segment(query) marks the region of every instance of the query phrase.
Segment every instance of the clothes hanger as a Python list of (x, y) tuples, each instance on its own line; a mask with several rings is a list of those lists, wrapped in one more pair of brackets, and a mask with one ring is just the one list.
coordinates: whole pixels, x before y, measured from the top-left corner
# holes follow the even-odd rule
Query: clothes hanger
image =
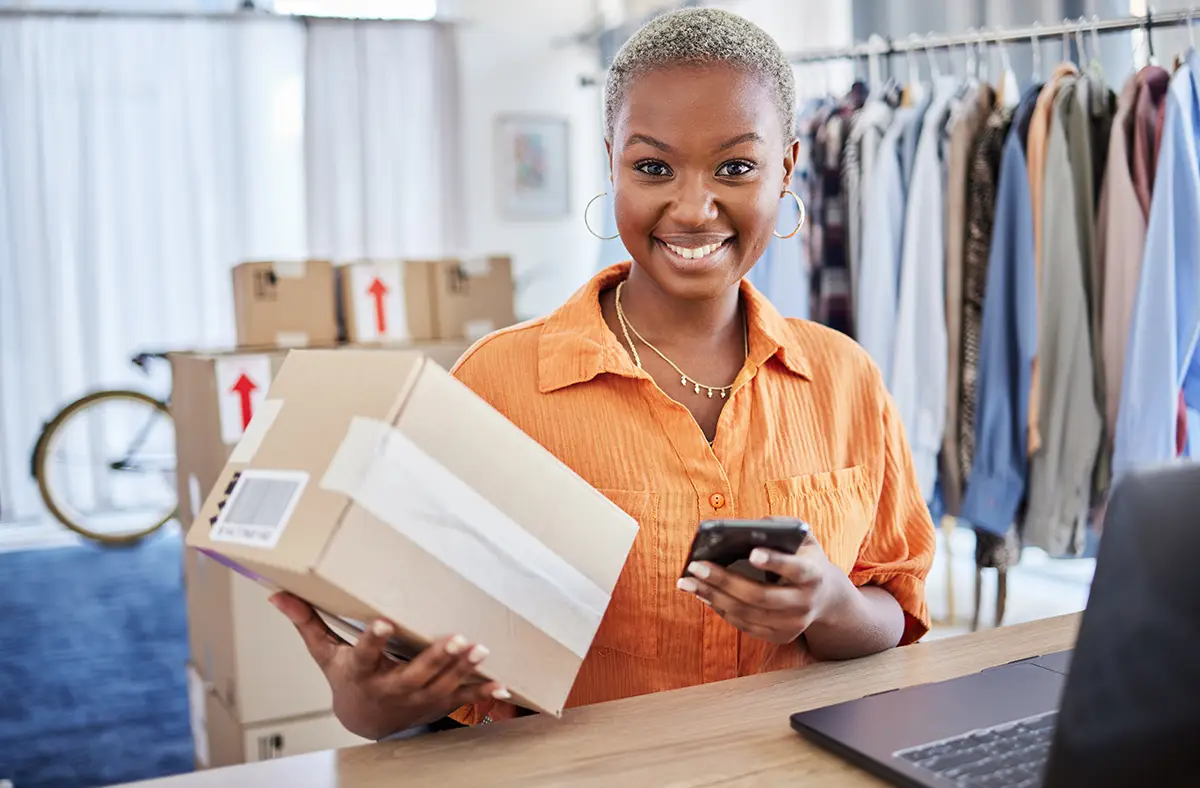
[(879, 100), (885, 95), (888, 87), (885, 83), (882, 72), (881, 57), (886, 47), (886, 41), (876, 32), (869, 37), (868, 42), (867, 62), (869, 87), (868, 100)]
[(920, 69), (916, 54), (916, 46), (919, 42), (919, 37), (915, 34), (911, 34), (908, 38), (910, 45), (906, 51), (906, 84), (903, 91), (902, 102), (903, 106), (915, 106), (921, 102), (925, 94), (924, 87), (920, 81)]
[(997, 88), (1001, 105), (1006, 108), (1014, 109), (1019, 105), (1021, 97), (1018, 81), (1011, 60), (1007, 43), (1000, 40), (997, 44), (1000, 52), (1002, 72)]
[(941, 78), (942, 74), (936, 60), (932, 45), (933, 31), (929, 31), (926, 35), (925, 42), (925, 52), (929, 63), (931, 74), (931, 78), (935, 83)]
[(1092, 24), (1090, 31), (1092, 46), (1092, 56), (1090, 68), (1095, 78), (1102, 83), (1104, 82), (1104, 74), (1102, 52), (1100, 43), (1099, 28), (1100, 19), (1099, 15), (1093, 15), (1091, 20)]

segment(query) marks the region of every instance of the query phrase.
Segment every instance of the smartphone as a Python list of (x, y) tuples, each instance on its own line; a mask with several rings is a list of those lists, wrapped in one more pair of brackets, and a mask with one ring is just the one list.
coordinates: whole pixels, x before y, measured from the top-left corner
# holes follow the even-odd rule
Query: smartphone
[(810, 524), (795, 518), (779, 518), (766, 520), (741, 520), (721, 519), (702, 521), (694, 538), (682, 577), (691, 576), (686, 568), (694, 561), (712, 563), (756, 582), (775, 585), (781, 580), (776, 573), (764, 571), (752, 565), (749, 560), (750, 553), (756, 548), (761, 547), (780, 552), (795, 554), (810, 535)]

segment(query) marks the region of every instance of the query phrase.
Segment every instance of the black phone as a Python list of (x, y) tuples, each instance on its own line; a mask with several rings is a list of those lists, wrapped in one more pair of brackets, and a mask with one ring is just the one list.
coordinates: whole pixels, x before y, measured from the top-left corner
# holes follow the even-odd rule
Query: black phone
[(776, 573), (764, 571), (752, 565), (749, 560), (750, 553), (756, 548), (761, 547), (780, 552), (795, 554), (810, 535), (810, 524), (797, 518), (776, 518), (760, 520), (719, 519), (702, 521), (694, 538), (682, 577), (691, 576), (686, 567), (695, 561), (712, 563), (756, 582), (775, 585), (780, 579)]

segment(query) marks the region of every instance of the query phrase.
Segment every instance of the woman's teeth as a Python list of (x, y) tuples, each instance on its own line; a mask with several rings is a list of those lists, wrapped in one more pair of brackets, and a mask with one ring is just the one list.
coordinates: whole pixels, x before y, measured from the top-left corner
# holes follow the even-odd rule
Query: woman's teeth
[(703, 259), (719, 249), (723, 246), (723, 242), (697, 248), (686, 248), (677, 246), (670, 244), (665, 244), (670, 250), (685, 259), (693, 260), (696, 259)]

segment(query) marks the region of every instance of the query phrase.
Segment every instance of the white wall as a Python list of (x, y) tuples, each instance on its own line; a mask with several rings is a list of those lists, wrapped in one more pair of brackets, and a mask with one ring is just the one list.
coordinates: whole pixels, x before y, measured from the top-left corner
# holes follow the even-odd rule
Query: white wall
[[(577, 0), (507, 0), (501, 3), (484, 0), (444, 0), (439, 12), (462, 22), (459, 31), (460, 75), (463, 105), (465, 201), (461, 215), (465, 225), (466, 253), (503, 252), (513, 254), (519, 284), (518, 313), (521, 318), (542, 315), (554, 309), (595, 272), (600, 244), (583, 225), (583, 210), (589, 199), (604, 189), (600, 87), (581, 87), (579, 77), (595, 74), (595, 56), (589, 48), (559, 42), (585, 28), (591, 19), (591, 3)], [(570, 124), (570, 213), (560, 221), (534, 222), (506, 221), (499, 216), (495, 195), (494, 123), (502, 114), (548, 114), (566, 118)]]

